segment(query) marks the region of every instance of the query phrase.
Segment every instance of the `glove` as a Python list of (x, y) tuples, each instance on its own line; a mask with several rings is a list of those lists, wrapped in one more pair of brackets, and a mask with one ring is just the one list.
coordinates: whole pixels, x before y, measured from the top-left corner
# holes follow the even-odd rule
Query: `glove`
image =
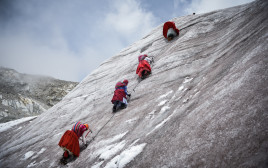
[(89, 145), (86, 143), (85, 146), (86, 147)]
[(129, 97), (131, 97), (131, 94), (128, 94)]

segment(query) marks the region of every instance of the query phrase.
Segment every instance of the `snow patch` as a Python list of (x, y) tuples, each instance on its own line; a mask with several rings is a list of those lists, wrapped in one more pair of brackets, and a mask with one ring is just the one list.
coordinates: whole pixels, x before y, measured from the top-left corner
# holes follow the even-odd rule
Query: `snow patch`
[(129, 124), (135, 122), (138, 118), (135, 117), (135, 118), (128, 120), (125, 122)]
[(124, 139), (122, 142), (115, 144), (107, 146), (101, 149), (96, 152), (97, 155), (100, 155), (99, 158), (102, 159), (106, 160), (110, 158), (114, 155), (119, 151), (122, 150), (126, 143), (126, 142)]
[(102, 165), (104, 161), (100, 161), (102, 162), (97, 163), (90, 168), (98, 168)]
[(148, 116), (146, 116), (146, 119), (153, 119), (154, 117), (154, 113), (155, 115), (156, 110), (153, 111), (148, 114)]
[(111, 160), (105, 167), (106, 168), (122, 168), (127, 164), (133, 160), (137, 155), (141, 153), (146, 145), (146, 143), (141, 144), (136, 146), (133, 146), (124, 151), (119, 155), (118, 155)]
[(16, 120), (11, 121), (4, 123), (0, 124), (0, 132), (6, 131), (7, 130), (15, 126), (16, 125), (20, 124), (22, 123), (33, 119), (37, 117), (35, 116), (31, 117), (27, 117)]
[(166, 118), (166, 119), (156, 126), (155, 127), (153, 130), (146, 134), (146, 136), (147, 136), (159, 128), (163, 125), (169, 120), (170, 120), (173, 115), (175, 112), (173, 112), (173, 113)]
[(168, 100), (164, 100), (162, 101), (157, 105), (160, 106), (161, 106), (165, 104)]
[(24, 127), (20, 127), (16, 130), (19, 130), (23, 128)]
[(31, 158), (35, 159), (36, 158), (46, 150), (46, 148), (42, 148), (36, 155)]
[(165, 112), (171, 108), (169, 106), (165, 106), (161, 108), (160, 114)]
[(36, 161), (35, 161), (31, 163), (27, 166), (27, 168), (32, 167), (36, 167), (37, 163), (36, 165)]
[(21, 160), (26, 160), (33, 156), (34, 154), (34, 152), (32, 151), (28, 151), (30, 152), (25, 153), (24, 158)]
[(130, 146), (130, 147), (136, 144), (140, 139), (138, 139), (134, 141)]
[(183, 83), (187, 83), (191, 81), (193, 78), (187, 77), (185, 78)]
[(183, 85), (179, 87), (178, 91), (180, 91), (184, 89), (184, 86)]
[(125, 132), (115, 136), (112, 138), (105, 140), (100, 141), (98, 144), (98, 146), (104, 146), (102, 145), (113, 143), (113, 142), (118, 140), (124, 137), (128, 132), (128, 131)]
[(167, 94), (162, 95), (157, 99), (159, 100), (165, 98), (170, 94), (174, 92), (172, 90), (166, 93)]
[(183, 103), (185, 103), (189, 101), (189, 98), (187, 98), (183, 100)]

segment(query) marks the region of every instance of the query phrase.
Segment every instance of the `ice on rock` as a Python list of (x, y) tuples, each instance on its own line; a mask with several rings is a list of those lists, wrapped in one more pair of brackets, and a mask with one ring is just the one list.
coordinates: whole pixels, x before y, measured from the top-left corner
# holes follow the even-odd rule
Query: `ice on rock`
[(21, 160), (26, 160), (33, 156), (34, 154), (34, 152), (32, 151), (28, 151), (30, 152), (25, 153), (24, 158)]
[(105, 167), (106, 168), (122, 168), (128, 163), (132, 160), (139, 154), (141, 153), (143, 149), (146, 145), (146, 143), (144, 143), (139, 145), (133, 146), (131, 147), (122, 152), (120, 155), (118, 155), (111, 160)]
[[(72, 128), (73, 124), (78, 121), (88, 123), (93, 132), (88, 138), (89, 145), (74, 162), (70, 163), (68, 167), (92, 167), (96, 168), (151, 167), (212, 167), (267, 167), (267, 133), (268, 128), (267, 119), (267, 76), (268, 71), (267, 62), (267, 11), (268, 1), (258, 0), (248, 4), (204, 14), (190, 15), (172, 19), (181, 30), (180, 35), (171, 41), (164, 40), (162, 33), (163, 24), (159, 25), (146, 36), (104, 62), (95, 70), (91, 73), (73, 90), (61, 101), (34, 120), (7, 126), (0, 125), (0, 150), (0, 167), (25, 167), (33, 165), (35, 167), (58, 167), (59, 159), (62, 155), (62, 149), (57, 146), (62, 134), (67, 130)], [(127, 108), (121, 110), (116, 113), (112, 113), (112, 98), (116, 81), (129, 80), (128, 90), (132, 92)], [(152, 75), (138, 83), (135, 71), (138, 64), (137, 58), (141, 53), (153, 56), (155, 61), (152, 66)], [(10, 104), (9, 102), (2, 99), (2, 103)], [(14, 157), (21, 157), (14, 163)], [(27, 149), (32, 151), (26, 154)], [(17, 124), (16, 129), (12, 129)]]
[(163, 106), (165, 104), (167, 104), (165, 103), (169, 101), (168, 100), (164, 100), (162, 101), (157, 105), (159, 106)]

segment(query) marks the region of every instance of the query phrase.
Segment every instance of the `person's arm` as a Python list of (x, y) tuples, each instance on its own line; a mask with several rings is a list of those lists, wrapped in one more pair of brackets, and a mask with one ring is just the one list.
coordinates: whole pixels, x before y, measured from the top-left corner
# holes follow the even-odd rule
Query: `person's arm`
[(84, 145), (88, 145), (86, 143), (85, 136), (87, 131), (84, 131), (82, 135), (82, 141)]
[(126, 95), (130, 97), (132, 95), (128, 93), (127, 90), (127, 85), (126, 87), (125, 85), (124, 90), (126, 94)]

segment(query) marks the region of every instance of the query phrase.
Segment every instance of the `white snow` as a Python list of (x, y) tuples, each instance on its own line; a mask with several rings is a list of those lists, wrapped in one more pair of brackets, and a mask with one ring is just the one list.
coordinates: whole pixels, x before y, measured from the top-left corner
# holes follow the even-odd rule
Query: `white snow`
[(97, 151), (96, 152), (97, 155), (100, 155), (99, 158), (102, 159), (106, 160), (110, 158), (119, 151), (125, 146), (126, 142), (124, 139), (122, 142), (107, 146), (105, 146)]
[(153, 119), (155, 114), (156, 110), (155, 110), (151, 112), (146, 116), (146, 119)]
[(25, 160), (28, 159), (34, 155), (34, 152), (32, 151), (28, 151), (30, 152), (25, 153), (24, 158), (21, 160)]
[(99, 168), (104, 162), (105, 161), (100, 161), (102, 162), (97, 163), (90, 168)]
[(7, 130), (17, 125), (22, 123), (36, 118), (36, 116), (32, 116), (34, 117), (27, 117), (16, 120), (11, 121), (4, 123), (0, 124), (0, 132), (6, 131)]
[(136, 117), (132, 119), (130, 119), (124, 122), (131, 124), (129, 123), (131, 123), (135, 122), (138, 118)]
[(105, 167), (106, 168), (122, 168), (132, 160), (139, 154), (140, 154), (146, 145), (146, 143), (141, 144), (136, 146), (133, 146), (129, 148), (124, 151), (119, 155), (118, 155), (115, 157), (109, 162), (107, 164)]
[(193, 78), (187, 77), (185, 78), (183, 83), (187, 83), (191, 81), (192, 79), (193, 81)]
[(165, 112), (171, 108), (169, 106), (165, 106), (161, 108), (160, 113), (161, 114)]
[(158, 106), (162, 106), (169, 100), (164, 100), (162, 101), (158, 104)]
[(159, 124), (155, 126), (155, 128), (153, 130), (146, 134), (146, 136), (147, 136), (153, 132), (161, 127), (169, 120), (170, 120), (173, 114), (172, 114), (169, 116)]
[(112, 138), (105, 140), (103, 140), (97, 143), (99, 144), (96, 146), (101, 146), (109, 144), (114, 142), (115, 141), (116, 141), (124, 137), (128, 132), (128, 131), (125, 132), (117, 135)]
[(183, 85), (179, 87), (178, 91), (180, 91), (184, 89), (184, 86)]
[(172, 89), (171, 91), (170, 91), (165, 94), (160, 96), (158, 99), (162, 99), (167, 97), (169, 94), (173, 93)]
[(32, 167), (36, 167), (37, 163), (36, 165), (36, 161), (35, 161), (31, 163), (26, 167), (28, 168)]
[(46, 148), (42, 148), (36, 155), (31, 158), (35, 159), (36, 158), (45, 151), (46, 151)]

